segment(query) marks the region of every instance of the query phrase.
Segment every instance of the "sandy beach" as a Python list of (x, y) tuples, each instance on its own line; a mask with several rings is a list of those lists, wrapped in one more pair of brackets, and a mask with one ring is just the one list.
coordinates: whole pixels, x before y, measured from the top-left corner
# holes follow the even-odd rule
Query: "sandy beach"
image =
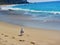
[(20, 33), (21, 26), (11, 24), (4, 22), (0, 22), (0, 45), (60, 45), (60, 31), (48, 30), (40, 29), (36, 28), (24, 27), (24, 35), (23, 36), (19, 36), (19, 31)]
[[(59, 1), (55, 3), (54, 2), (52, 3), (53, 2), (49, 3), (39, 3), (33, 4), (29, 5), (31, 4), (27, 5), (14, 5), (16, 4), (12, 5), (0, 5), (0, 45), (60, 45), (60, 6), (59, 8), (60, 4), (59, 6), (60, 2)], [(24, 32), (23, 36), (20, 36), (21, 27), (23, 26), (24, 30)], [(27, 6), (26, 8), (25, 10), (25, 6)], [(26, 10), (27, 8), (27, 12)], [(42, 9), (42, 13), (41, 11)], [(45, 9), (45, 13), (44, 11)], [(49, 5), (46, 5), (47, 4)], [(17, 7), (14, 7), (15, 6)], [(55, 12), (56, 11), (58, 12)]]

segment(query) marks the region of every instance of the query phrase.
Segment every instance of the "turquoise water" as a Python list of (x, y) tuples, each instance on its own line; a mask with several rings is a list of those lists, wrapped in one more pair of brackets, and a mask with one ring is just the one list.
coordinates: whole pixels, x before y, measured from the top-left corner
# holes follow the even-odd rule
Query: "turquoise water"
[(41, 2), (37, 3), (25, 4), (13, 6), (13, 8), (19, 8), (32, 10), (41, 11), (60, 11), (60, 1), (56, 1), (54, 2)]

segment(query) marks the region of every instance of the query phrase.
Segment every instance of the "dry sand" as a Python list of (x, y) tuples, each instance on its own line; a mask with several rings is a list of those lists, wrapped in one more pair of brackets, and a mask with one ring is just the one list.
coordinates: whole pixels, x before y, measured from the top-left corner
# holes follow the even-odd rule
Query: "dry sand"
[(10, 24), (4, 22), (0, 22), (0, 45), (60, 45), (60, 31), (48, 30), (40, 29), (34, 28), (24, 27), (24, 30), (25, 32), (23, 36), (19, 36), (19, 32), (21, 28), (21, 27), (16, 25)]

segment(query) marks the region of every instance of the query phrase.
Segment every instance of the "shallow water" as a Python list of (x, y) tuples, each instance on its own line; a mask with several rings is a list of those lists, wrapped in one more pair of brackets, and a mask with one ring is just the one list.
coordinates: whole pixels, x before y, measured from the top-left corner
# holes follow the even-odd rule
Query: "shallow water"
[(41, 11), (60, 11), (60, 1), (54, 1), (52, 2), (44, 2), (34, 3), (28, 4), (24, 4), (20, 5), (22, 4), (19, 5), (19, 4), (15, 6), (11, 7), (14, 8), (19, 8), (32, 10)]
[[(60, 20), (59, 19), (59, 18), (56, 17), (60, 17), (59, 15), (51, 17), (50, 19), (49, 15), (47, 18), (44, 18), (44, 16), (40, 17), (42, 18), (41, 20), (39, 16), (39, 18), (35, 17), (28, 16), (20, 15), (14, 15), (2, 14), (0, 12), (0, 21), (2, 21), (14, 24), (22, 26), (27, 26), (37, 28), (49, 29), (53, 30), (51, 29), (56, 30), (60, 30), (60, 22), (59, 23)], [(53, 17), (53, 20), (55, 19), (54, 18), (59, 21), (55, 22), (56, 21), (46, 21), (47, 20), (52, 20)]]

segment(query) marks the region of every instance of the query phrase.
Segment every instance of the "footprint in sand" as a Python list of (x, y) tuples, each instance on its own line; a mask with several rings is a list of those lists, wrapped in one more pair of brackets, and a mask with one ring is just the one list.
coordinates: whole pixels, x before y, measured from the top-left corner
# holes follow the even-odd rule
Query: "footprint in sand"
[(29, 43), (31, 43), (31, 44), (35, 45), (35, 42), (33, 41)]
[(1, 45), (3, 43), (1, 42), (0, 42)]
[(14, 35), (12, 38), (13, 39), (15, 39)]
[(6, 39), (4, 42), (8, 42)]
[(5, 35), (3, 33), (0, 35)]
[(5, 36), (3, 37), (7, 37), (9, 36), (2, 33), (0, 34)]
[(16, 44), (12, 44), (10, 45), (14, 45)]
[(8, 35), (5, 35), (5, 37), (8, 37)]
[(2, 44), (5, 45), (7, 44)]
[(0, 39), (1, 41), (1, 37)]
[(27, 34), (28, 37), (31, 35)]
[(26, 40), (19, 40), (20, 42), (24, 42)]

